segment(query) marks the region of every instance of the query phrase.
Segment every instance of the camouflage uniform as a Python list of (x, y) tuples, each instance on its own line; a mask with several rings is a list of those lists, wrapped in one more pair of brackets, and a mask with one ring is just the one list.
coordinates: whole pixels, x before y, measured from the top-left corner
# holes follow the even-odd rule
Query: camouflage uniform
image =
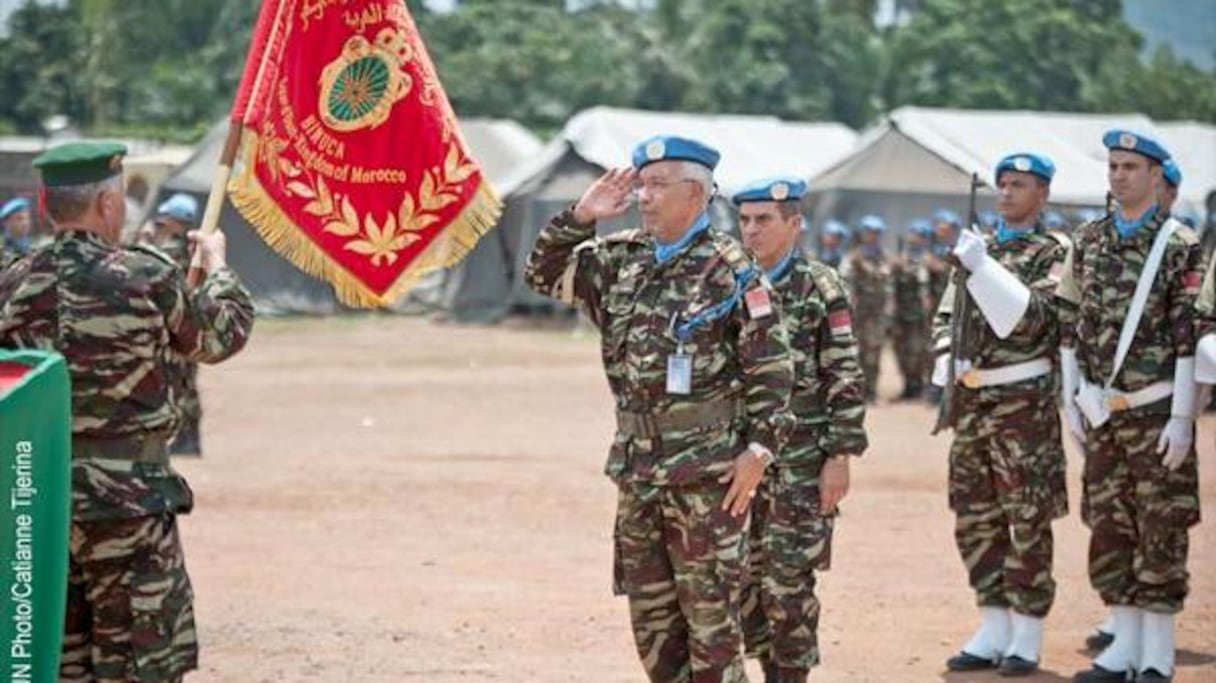
[[(174, 454), (201, 454), (201, 442), (200, 427), (202, 412), (200, 396), (197, 388), (198, 363), (191, 361), (180, 354), (173, 354), (167, 369), (171, 382), (173, 402), (179, 412), (180, 421), (178, 430), (170, 444), (170, 452)], [(191, 256), (185, 234), (171, 236), (156, 245), (176, 263), (183, 272), (188, 272)]]
[(166, 366), (174, 351), (205, 362), (218, 362), (242, 348), (252, 327), (253, 311), (249, 297), (232, 271), (223, 268), (208, 276), (196, 293), (187, 292), (180, 270), (158, 252), (113, 247), (91, 232), (65, 232), (0, 275), (0, 346), (53, 349), (65, 355), (72, 380), (72, 522), (67, 613), (61, 681), (175, 681), (197, 665), (190, 580), (185, 572), (174, 515), (190, 511), (194, 500), (186, 481), (167, 463), (166, 440), (176, 422)]
[[(717, 481), (752, 441), (779, 453), (793, 422), (785, 406), (794, 379), (789, 347), (776, 305), (769, 314), (752, 318), (741, 299), (743, 291), (770, 290), (767, 281), (733, 239), (710, 228), (693, 236), (683, 250), (664, 263), (657, 263), (654, 242), (636, 230), (596, 240), (594, 225), (578, 225), (566, 210), (541, 231), (527, 264), (527, 281), (539, 292), (579, 305), (600, 331), (603, 365), (617, 405), (618, 427), (605, 470), (619, 488), (616, 528), (615, 589), (629, 596), (635, 643), (651, 681), (744, 681), (737, 616), (744, 548), (744, 520), (719, 509), (728, 487)], [(666, 363), (677, 350), (676, 330), (699, 316), (706, 321), (694, 327), (683, 348), (693, 359), (691, 395), (671, 395), (666, 392)]]
[[(1170, 417), (1172, 400), (1170, 396), (1148, 405), (1114, 413), (1106, 424), (1086, 432), (1081, 518), (1090, 529), (1089, 570), (1091, 583), (1107, 605), (1127, 605), (1165, 614), (1180, 611), (1188, 591), (1188, 529), (1199, 522), (1198, 475), (1194, 444), (1181, 466), (1173, 472), (1161, 464), (1156, 443)], [(1066, 345), (1075, 345), (1082, 377), (1091, 383), (1104, 384), (1113, 368), (1118, 338), (1140, 275), (1157, 232), (1167, 217), (1159, 213), (1128, 238), (1120, 238), (1112, 214), (1078, 229), (1073, 255), (1057, 293), (1068, 303), (1069, 325), (1062, 330)], [(1194, 305), (1201, 281), (1198, 241), (1193, 231), (1181, 226), (1169, 241), (1124, 364), (1112, 388), (1129, 393), (1160, 381), (1173, 382), (1176, 359), (1195, 355)]]
[(869, 402), (875, 399), (882, 351), (888, 332), (888, 298), (890, 282), (889, 266), (880, 250), (864, 256), (862, 249), (858, 248), (843, 262), (841, 272), (852, 293), (851, 299), (856, 311), (857, 327), (856, 332), (859, 344), (861, 365), (865, 379), (865, 397)]
[[(1053, 374), (1049, 372), (1039, 377), (972, 389), (960, 383), (955, 389), (959, 405), (949, 464), (949, 503), (956, 516), (955, 541), (981, 607), (1009, 607), (1022, 615), (1045, 617), (1054, 600), (1052, 521), (1067, 514), (1065, 459)], [(1035, 231), (1001, 243), (990, 241), (988, 254), (1029, 288), (1030, 298), (1026, 312), (1006, 339), (998, 338), (974, 301), (967, 308), (966, 332), (969, 348), (960, 350), (960, 359), (970, 360), (976, 369), (994, 369), (1046, 358), (1054, 358), (1059, 341), (1059, 304), (1054, 294), (1068, 250), (1037, 227)], [(934, 348), (940, 351), (952, 345), (953, 298), (962, 294), (950, 285), (934, 318)]]
[(929, 272), (925, 264), (923, 255), (905, 254), (892, 264), (891, 271), (893, 286), (893, 343), (899, 367), (905, 382), (905, 398), (914, 398), (922, 392), (929, 374), (930, 309), (926, 307), (930, 300), (929, 285)]
[(808, 670), (819, 662), (817, 631), (820, 604), (814, 592), (816, 570), (828, 570), (834, 515), (820, 511), (820, 473), (828, 456), (861, 454), (869, 444), (864, 428), (864, 379), (859, 368), (857, 342), (852, 330), (852, 316), (844, 284), (833, 269), (799, 252), (773, 283), (779, 295), (784, 323), (789, 332), (796, 374), (791, 406), (798, 424), (777, 465), (764, 477), (753, 510), (748, 578), (743, 593), (742, 622), (747, 653), (761, 657), (782, 683), (806, 680)]

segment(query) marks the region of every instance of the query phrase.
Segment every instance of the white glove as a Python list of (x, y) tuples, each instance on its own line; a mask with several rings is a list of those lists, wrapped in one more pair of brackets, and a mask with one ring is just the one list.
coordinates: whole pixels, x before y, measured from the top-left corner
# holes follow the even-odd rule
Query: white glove
[(1177, 470), (1189, 454), (1194, 434), (1194, 419), (1176, 416), (1171, 416), (1163, 430), (1158, 442), (1158, 454), (1164, 454), (1161, 464), (1171, 470)]
[(941, 387), (945, 387), (949, 381), (949, 364), (950, 360), (949, 353), (941, 353), (936, 357), (933, 371), (931, 377), (931, 382), (934, 386)]
[(1162, 464), (1170, 470), (1178, 469), (1189, 453), (1194, 437), (1194, 425), (1196, 412), (1197, 392), (1195, 380), (1195, 357), (1181, 357), (1176, 360), (1174, 387), (1171, 408), (1171, 416), (1158, 440), (1158, 453), (1163, 455)]
[(1075, 349), (1067, 347), (1060, 347), (1061, 369), (1061, 399), (1067, 428), (1076, 442), (1079, 449), (1084, 454), (1083, 446), (1086, 440), (1085, 428), (1080, 409), (1075, 400), (1080, 381), (1080, 372)]
[(969, 271), (973, 271), (981, 265), (987, 255), (987, 244), (982, 237), (970, 230), (964, 230), (959, 234), (953, 252), (963, 266)]

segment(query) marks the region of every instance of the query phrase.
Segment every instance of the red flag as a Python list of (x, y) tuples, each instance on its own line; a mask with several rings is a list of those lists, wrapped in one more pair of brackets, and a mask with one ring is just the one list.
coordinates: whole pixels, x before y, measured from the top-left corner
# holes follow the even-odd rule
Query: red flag
[(358, 306), (386, 305), (395, 299), (425, 272), (458, 262), (495, 223), (502, 207), (459, 134), (457, 122), (404, 0), (266, 0), (262, 5), (231, 119), (245, 128), (228, 190), (234, 204), (270, 246), (302, 269), (330, 281), (343, 302)]

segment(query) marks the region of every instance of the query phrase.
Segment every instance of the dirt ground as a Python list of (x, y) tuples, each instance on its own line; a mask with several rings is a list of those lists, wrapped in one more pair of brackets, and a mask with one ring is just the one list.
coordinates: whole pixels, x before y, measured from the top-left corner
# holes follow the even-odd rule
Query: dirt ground
[[(197, 492), (197, 511), (182, 520), (188, 563), (195, 585), (203, 663), (191, 683), (346, 681), (355, 682), (632, 682), (645, 680), (631, 644), (626, 602), (610, 595), (610, 537), (615, 489), (600, 472), (612, 431), (611, 400), (600, 369), (595, 338), (588, 333), (526, 329), (525, 323), (493, 327), (448, 326), (417, 319), (371, 316), (322, 320), (260, 321), (248, 350), (228, 363), (202, 371), (205, 459), (178, 461)], [(1000, 681), (995, 675), (945, 675), (943, 663), (972, 632), (976, 612), (954, 544), (945, 488), (947, 439), (928, 436), (933, 413), (925, 406), (882, 403), (868, 414), (872, 448), (853, 468), (853, 486), (837, 529), (832, 570), (821, 576), (823, 660), (811, 679), (826, 683)], [(1033, 681), (1062, 681), (1089, 664), (1080, 643), (1103, 611), (1084, 574), (1087, 534), (1077, 517), (1078, 458), (1073, 454), (1069, 472), (1074, 514), (1056, 524), (1058, 600), (1048, 620), (1043, 673)], [(1178, 622), (1179, 683), (1216, 682), (1216, 535), (1209, 520), (1191, 532), (1192, 596)], [(1200, 423), (1204, 515), (1216, 516), (1216, 418)], [(889, 356), (880, 393), (890, 397), (900, 388)]]

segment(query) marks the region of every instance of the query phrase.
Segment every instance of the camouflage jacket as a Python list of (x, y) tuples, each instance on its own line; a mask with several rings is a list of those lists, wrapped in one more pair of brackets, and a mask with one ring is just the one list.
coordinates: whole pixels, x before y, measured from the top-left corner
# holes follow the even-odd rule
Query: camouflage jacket
[[(751, 441), (769, 448), (779, 458), (794, 420), (786, 408), (793, 381), (793, 368), (786, 334), (775, 300), (769, 313), (752, 317), (743, 297), (745, 291), (771, 296), (771, 286), (735, 240), (711, 228), (695, 236), (681, 251), (665, 263), (657, 264), (653, 240), (635, 230), (596, 239), (594, 225), (578, 225), (569, 210), (560, 213), (541, 231), (527, 262), (526, 279), (536, 291), (578, 305), (600, 331), (602, 360), (618, 412), (657, 416), (714, 402), (741, 401), (744, 408), (733, 429), (721, 429), (721, 425), (669, 431), (654, 439), (629, 435), (619, 428), (605, 470), (616, 481), (639, 480), (661, 485), (673, 485), (721, 475)], [(668, 358), (678, 352), (677, 330), (697, 317), (709, 318), (693, 328), (682, 350), (692, 356), (691, 394), (669, 395), (666, 382)]]
[(773, 283), (779, 295), (783, 321), (788, 330), (795, 367), (795, 384), (789, 405), (799, 423), (780, 461), (782, 466), (797, 465), (828, 455), (860, 455), (869, 445), (863, 424), (865, 415), (864, 380), (858, 358), (858, 344), (852, 328), (852, 313), (843, 281), (834, 269), (798, 251), (784, 273), (777, 276)]
[(887, 314), (887, 306), (890, 283), (890, 269), (885, 257), (880, 254), (877, 258), (868, 258), (863, 256), (859, 249), (854, 249), (842, 263), (840, 271), (851, 292), (851, 300), (862, 323), (868, 324)]
[(1216, 258), (1210, 258), (1208, 264), (1196, 305), (1195, 336), (1196, 341), (1209, 334), (1216, 333)]
[[(242, 349), (251, 331), (254, 315), (250, 298), (234, 272), (224, 268), (208, 276), (195, 293), (188, 292), (180, 270), (165, 256), (151, 249), (114, 247), (90, 232), (65, 232), (51, 244), (37, 249), (0, 276), (0, 347), (53, 349), (65, 355), (72, 384), (73, 442), (119, 444), (162, 439), (172, 431), (177, 420), (166, 370), (174, 352), (201, 362), (218, 362)], [(73, 457), (74, 516), (78, 519), (105, 519), (188, 509), (191, 503), (190, 490), (166, 461), (151, 461), (135, 453), (103, 458)]]
[[(1062, 275), (1068, 250), (1060, 241), (1044, 234), (1041, 228), (1036, 226), (1035, 232), (1001, 243), (989, 238), (988, 254), (1030, 288), (1030, 299), (1025, 312), (1007, 339), (998, 338), (973, 300), (967, 308), (966, 325), (967, 349), (962, 350), (961, 360), (970, 360), (977, 369), (993, 369), (1042, 358), (1056, 359), (1059, 343), (1060, 307), (1055, 292)], [(1031, 399), (1027, 394), (1036, 394), (1048, 402), (1054, 402), (1054, 390), (1050, 375), (1033, 380), (981, 388), (975, 392), (987, 398), (1016, 394)], [(950, 282), (935, 315), (933, 331), (934, 349), (939, 352), (949, 349), (952, 343), (954, 298), (960, 294)]]
[[(1075, 345), (1082, 375), (1092, 383), (1105, 384), (1113, 368), (1118, 340), (1140, 275), (1158, 230), (1167, 217), (1159, 213), (1128, 238), (1121, 238), (1110, 215), (1078, 228), (1070, 259), (1056, 293), (1065, 302), (1066, 326), (1061, 330), (1065, 345)], [(1202, 279), (1198, 241), (1194, 232), (1182, 225), (1170, 238), (1125, 361), (1112, 386), (1119, 391), (1136, 391), (1158, 381), (1172, 381), (1176, 358), (1195, 355), (1194, 307)], [(1171, 401), (1167, 398), (1144, 409), (1154, 414), (1168, 414)]]
[(929, 285), (929, 271), (926, 265), (924, 254), (914, 255), (905, 253), (891, 263), (891, 275), (893, 290), (894, 319), (899, 323), (910, 324), (924, 323), (929, 319), (930, 313), (927, 307), (930, 298)]

